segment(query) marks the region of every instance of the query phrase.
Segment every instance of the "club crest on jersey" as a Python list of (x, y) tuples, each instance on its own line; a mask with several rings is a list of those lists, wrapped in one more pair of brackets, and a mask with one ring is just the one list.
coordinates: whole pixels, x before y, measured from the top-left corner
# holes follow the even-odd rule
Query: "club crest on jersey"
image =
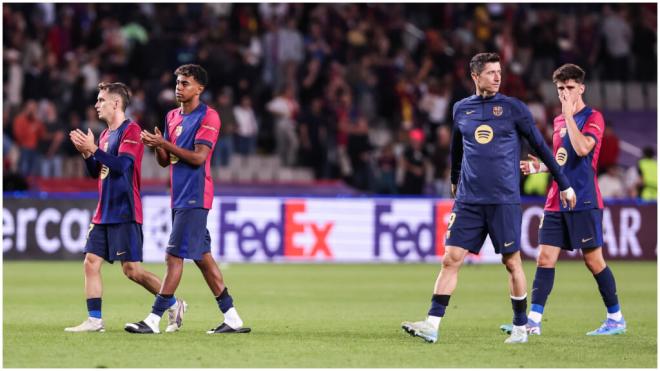
[(171, 153), (170, 154), (170, 162), (171, 164), (175, 164), (178, 163), (179, 159), (177, 156)]
[(181, 125), (180, 125), (175, 129), (175, 133), (177, 137), (180, 136), (183, 130), (183, 126)]
[(486, 144), (490, 142), (492, 140), (493, 136), (493, 130), (489, 125), (483, 124), (478, 127), (475, 131), (475, 138), (478, 143), (482, 144)]
[(560, 166), (562, 166), (567, 162), (568, 154), (565, 148), (561, 147), (560, 147), (557, 152), (555, 158), (557, 162)]
[(503, 113), (503, 107), (501, 106), (494, 106), (492, 110), (493, 114), (493, 115), (498, 117), (502, 115)]
[(560, 137), (564, 138), (567, 132), (567, 128), (563, 127), (564, 128), (561, 128), (559, 133)]
[(100, 174), (101, 179), (105, 179), (108, 176), (109, 172), (109, 168), (105, 165), (103, 165), (101, 169)]

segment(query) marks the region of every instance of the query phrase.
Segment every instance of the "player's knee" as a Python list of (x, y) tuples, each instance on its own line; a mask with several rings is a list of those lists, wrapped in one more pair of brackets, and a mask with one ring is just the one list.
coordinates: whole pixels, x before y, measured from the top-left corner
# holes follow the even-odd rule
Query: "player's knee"
[(122, 267), (123, 272), (126, 277), (133, 281), (138, 281), (140, 278), (142, 273), (138, 266), (134, 264), (130, 264), (126, 263)]
[(510, 273), (516, 272), (522, 270), (522, 263), (520, 259), (508, 258), (502, 257), (502, 262), (505, 266), (506, 270)]
[(460, 259), (456, 259), (449, 256), (445, 256), (442, 263), (442, 270), (447, 269), (456, 270), (461, 267), (462, 262)]
[(86, 274), (95, 273), (96, 273), (100, 270), (101, 262), (102, 262), (100, 258), (91, 257), (89, 254), (87, 254), (84, 261), (84, 269)]
[(542, 254), (540, 254), (537, 259), (537, 267), (544, 268), (554, 268), (556, 263), (556, 261), (550, 257), (546, 255)]
[(600, 249), (588, 249), (583, 252), (584, 258), (584, 262), (587, 268), (594, 274), (598, 274), (606, 267), (606, 263), (603, 257), (602, 253)]
[(606, 263), (601, 259), (585, 259), (585, 264), (586, 266), (590, 271), (594, 275), (599, 273), (606, 267)]

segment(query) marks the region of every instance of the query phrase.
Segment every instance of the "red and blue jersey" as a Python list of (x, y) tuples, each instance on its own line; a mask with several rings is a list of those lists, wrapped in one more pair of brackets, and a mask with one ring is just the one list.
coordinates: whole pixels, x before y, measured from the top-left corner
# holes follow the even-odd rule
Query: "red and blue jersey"
[(126, 120), (115, 130), (105, 129), (100, 136), (98, 145), (99, 149), (112, 156), (126, 156), (132, 159), (132, 165), (124, 172), (111, 171), (109, 167), (102, 164), (96, 159), (92, 159), (100, 169), (98, 179), (99, 201), (91, 223), (98, 224), (111, 224), (133, 222), (142, 223), (142, 209), (140, 193), (141, 183), (141, 163), (144, 151), (144, 145), (141, 141), (140, 136), (141, 128), (137, 123)]
[[(583, 135), (593, 137), (596, 143), (594, 147), (588, 155), (581, 157), (576, 153), (571, 144), (564, 117), (560, 115), (554, 119), (553, 148), (554, 156), (561, 168), (561, 172), (568, 177), (569, 181), (577, 196), (577, 203), (574, 210), (603, 209), (603, 202), (597, 180), (597, 165), (605, 126), (602, 114), (598, 111), (589, 107), (585, 107), (573, 116), (578, 128)], [(553, 182), (546, 201), (545, 210), (552, 211), (569, 211), (561, 205), (557, 183)]]
[(171, 203), (173, 209), (194, 208), (211, 209), (214, 193), (210, 167), (213, 150), (217, 140), (221, 125), (218, 113), (213, 109), (201, 102), (190, 114), (183, 114), (179, 108), (170, 111), (166, 117), (166, 127), (164, 133), (164, 138), (179, 147), (193, 152), (196, 144), (207, 145), (210, 149), (203, 165), (199, 166), (190, 165), (173, 154), (170, 154), (170, 174), (172, 198)]

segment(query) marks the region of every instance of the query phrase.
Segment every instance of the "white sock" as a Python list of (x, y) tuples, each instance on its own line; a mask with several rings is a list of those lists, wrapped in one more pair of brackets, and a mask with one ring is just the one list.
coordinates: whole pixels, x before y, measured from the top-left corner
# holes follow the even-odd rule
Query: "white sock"
[(241, 328), (243, 324), (243, 322), (234, 307), (232, 307), (224, 313), (224, 322), (229, 326), (235, 329)]
[(526, 333), (527, 330), (526, 325), (519, 326), (515, 326), (514, 324), (513, 329), (518, 329), (518, 330)]
[(610, 319), (617, 321), (621, 321), (623, 317), (621, 311), (618, 311), (614, 313), (609, 313), (607, 314), (607, 318)]
[(538, 312), (532, 311), (530, 311), (527, 318), (534, 322), (539, 323), (541, 322), (542, 316), (543, 314)]
[(432, 316), (427, 316), (426, 321), (433, 326), (437, 330), (439, 327), (442, 317)]
[(159, 327), (159, 322), (160, 324), (161, 317), (153, 313), (150, 313), (146, 318), (144, 321), (146, 323), (154, 328), (154, 329)]

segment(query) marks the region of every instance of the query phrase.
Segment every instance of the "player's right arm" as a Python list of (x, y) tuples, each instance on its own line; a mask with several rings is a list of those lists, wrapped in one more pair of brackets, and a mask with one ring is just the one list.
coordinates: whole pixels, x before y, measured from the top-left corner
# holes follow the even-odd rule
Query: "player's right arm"
[(164, 149), (161, 147), (156, 147), (155, 150), (155, 154), (157, 161), (161, 167), (166, 167), (170, 165), (169, 157), (169, 153)]
[[(94, 157), (92, 151), (86, 149), (85, 142), (88, 138), (86, 137), (91, 136), (92, 144), (94, 140), (90, 129), (88, 129), (87, 135), (78, 129), (70, 131), (70, 138), (75, 147), (81, 154), (85, 161), (85, 165), (88, 172), (92, 178), (98, 178), (100, 173), (101, 165)], [(101, 136), (106, 132), (104, 131)]]
[(147, 146), (155, 150), (155, 154), (158, 164), (162, 167), (166, 167), (170, 165), (169, 153), (161, 144), (163, 141), (167, 141), (163, 137), (158, 127), (155, 127), (153, 134), (145, 130), (141, 131), (140, 137), (141, 141)]
[(459, 181), (463, 154), (463, 148), (462, 135), (456, 121), (456, 114), (460, 101), (454, 104), (452, 117), (454, 122), (452, 129), (452, 139), (450, 148), (451, 156), (451, 191), (452, 197), (456, 197), (457, 186)]

